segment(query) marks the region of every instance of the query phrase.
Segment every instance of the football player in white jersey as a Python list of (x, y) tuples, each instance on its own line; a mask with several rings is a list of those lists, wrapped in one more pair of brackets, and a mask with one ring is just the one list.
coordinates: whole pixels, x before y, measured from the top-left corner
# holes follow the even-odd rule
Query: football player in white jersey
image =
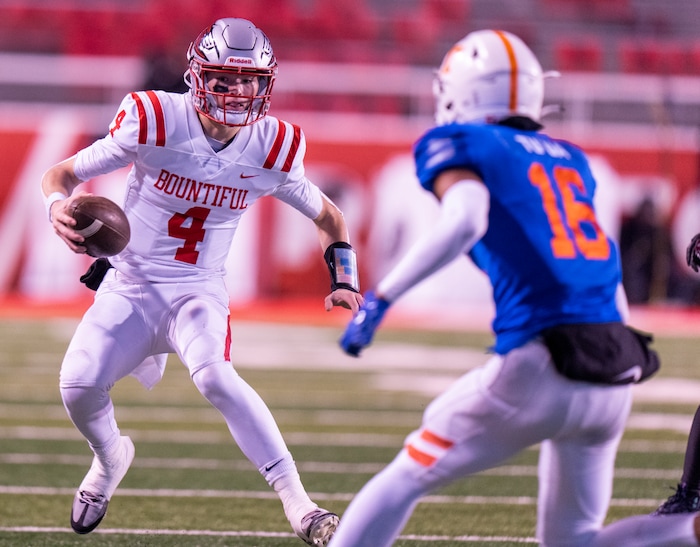
[(161, 378), (167, 353), (175, 353), (186, 366), (199, 392), (222, 414), (236, 443), (278, 494), (294, 532), (309, 545), (326, 545), (338, 524), (338, 516), (317, 506), (306, 494), (293, 459), (266, 404), (236, 372), (230, 360), (229, 294), (224, 284), (224, 264), (241, 215), (261, 197), (271, 195), (297, 209), (315, 223), (331, 278), (331, 292), (324, 301), (327, 311), (338, 305), (357, 313), (361, 300), (356, 261), (342, 213), (304, 174), (305, 137), (299, 127), (267, 115), (278, 66), (268, 37), (248, 20), (225, 17), (203, 31), (189, 47), (186, 80), (190, 92), (182, 94), (154, 91), (133, 92), (124, 98), (106, 136), (46, 171), (41, 185), (50, 220), (57, 235), (76, 253), (86, 252), (68, 209), (70, 202), (83, 192), (76, 189), (80, 183), (131, 164), (123, 205), (131, 227), (132, 238), (125, 250), (107, 261), (97, 260), (84, 282), (97, 290), (94, 303), (83, 317), (68, 348), (60, 371), (60, 390), (67, 413), (94, 453), (93, 464), (76, 492), (70, 522), (76, 533), (90, 533), (103, 519), (110, 499), (134, 458), (134, 445), (128, 436), (121, 436), (110, 397), (110, 388), (124, 376), (133, 375), (149, 388)]

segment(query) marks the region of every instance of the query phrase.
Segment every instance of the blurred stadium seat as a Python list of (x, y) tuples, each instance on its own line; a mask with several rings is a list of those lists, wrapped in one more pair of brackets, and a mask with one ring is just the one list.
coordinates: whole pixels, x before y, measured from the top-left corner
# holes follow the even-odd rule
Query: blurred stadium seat
[(556, 41), (554, 45), (555, 61), (555, 66), (558, 70), (567, 71), (593, 71), (595, 72), (603, 70), (603, 53), (604, 49), (600, 40), (597, 36), (589, 35), (572, 38), (561, 38)]
[(619, 60), (621, 71), (628, 73), (660, 73), (664, 71), (663, 54), (661, 44), (658, 40), (648, 38), (643, 40), (631, 39), (625, 39), (620, 42), (619, 47)]
[(682, 40), (666, 40), (646, 38), (641, 40), (634, 40), (626, 39), (621, 41), (619, 50), (620, 60), (620, 67), (623, 72), (634, 73), (648, 73), (676, 75), (700, 75), (700, 67), (698, 63), (698, 52), (700, 48), (700, 44)]
[[(148, 55), (155, 51), (186, 48), (193, 36), (213, 20), (223, 16), (245, 17), (254, 21), (271, 36), (279, 56), (298, 60), (380, 62), (434, 65), (449, 46), (475, 28), (500, 28), (521, 34), (547, 65), (557, 64), (565, 70), (698, 74), (698, 62), (694, 47), (697, 37), (697, 0), (676, 0), (666, 3), (650, 0), (523, 0), (504, 5), (486, 0), (271, 0), (263, 3), (258, 0), (212, 0), (197, 4), (180, 0), (101, 0), (93, 2), (82, 0), (58, 0), (51, 3), (39, 0), (7, 0), (0, 3), (0, 51), (59, 53), (90, 55)], [(608, 50), (617, 54), (605, 55)]]

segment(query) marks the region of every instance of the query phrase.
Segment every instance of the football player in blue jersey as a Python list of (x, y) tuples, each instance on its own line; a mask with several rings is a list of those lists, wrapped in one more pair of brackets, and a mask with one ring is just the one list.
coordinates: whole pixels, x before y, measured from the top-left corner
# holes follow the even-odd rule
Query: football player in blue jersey
[(503, 31), (485, 30), (470, 33), (447, 53), (434, 80), (437, 124), (415, 144), (414, 155), (419, 183), (440, 200), (440, 218), (366, 297), (340, 341), (345, 352), (357, 356), (369, 343), (390, 306), (408, 290), (464, 253), (490, 278), (495, 306), (493, 355), (483, 367), (468, 372), (429, 405), (419, 428), (410, 434), (398, 456), (363, 488), (349, 505), (330, 547), (383, 547), (393, 544), (421, 497), (456, 480), (496, 466), (529, 447), (540, 444), (537, 538), (542, 546), (645, 546), (698, 545), (695, 515), (637, 516), (603, 527), (611, 496), (616, 453), (631, 406), (631, 385), (652, 376), (660, 364), (647, 336), (626, 326), (627, 304), (622, 288), (618, 248), (599, 226), (593, 203), (595, 182), (586, 156), (576, 145), (544, 135), (540, 121), (545, 76), (536, 57), (520, 38)]

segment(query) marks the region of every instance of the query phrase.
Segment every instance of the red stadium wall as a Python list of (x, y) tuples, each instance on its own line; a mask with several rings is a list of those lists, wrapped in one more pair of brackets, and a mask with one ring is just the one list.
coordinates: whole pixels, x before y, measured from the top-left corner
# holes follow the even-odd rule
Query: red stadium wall
[[(42, 299), (61, 298), (90, 294), (76, 280), (89, 262), (89, 258), (72, 255), (55, 236), (46, 220), (39, 190), (39, 175), (52, 164), (51, 155), (42, 153), (41, 135), (27, 131), (0, 130), (0, 145), (4, 153), (0, 156), (0, 218), (7, 238), (9, 229), (16, 244), (7, 246), (3, 264), (0, 268), (0, 294)], [(242, 229), (245, 251), (234, 250), (234, 274), (229, 283), (234, 299), (323, 296), (328, 290), (328, 278), (312, 224), (288, 207), (271, 200), (263, 200)], [(377, 177), (395, 158), (409, 155), (413, 139), (391, 143), (328, 142), (308, 137), (307, 172), (344, 211), (353, 233), (353, 242), (359, 251), (364, 289), (368, 288), (386, 268), (383, 255), (368, 248), (373, 240), (387, 239), (382, 234), (378, 199), (385, 208), (387, 199), (401, 208), (398, 195), (378, 198)], [(589, 149), (591, 153), (602, 155), (621, 176), (663, 176), (676, 184), (677, 199), (690, 190), (696, 188), (700, 179), (697, 155), (689, 151), (662, 152), (654, 150)], [(103, 181), (96, 181), (87, 189), (119, 199), (124, 172)], [(68, 156), (92, 137), (69, 130), (64, 157)], [(47, 165), (36, 165), (37, 158), (46, 159)], [(406, 180), (407, 188), (413, 189), (414, 181)], [(406, 171), (395, 175), (406, 179)], [(32, 175), (31, 181), (26, 178), (28, 168)], [(19, 225), (12, 219), (23, 218)]]

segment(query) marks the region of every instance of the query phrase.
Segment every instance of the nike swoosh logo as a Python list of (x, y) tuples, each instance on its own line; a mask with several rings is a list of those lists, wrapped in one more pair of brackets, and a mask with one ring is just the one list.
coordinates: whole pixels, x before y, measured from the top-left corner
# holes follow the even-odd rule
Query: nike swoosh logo
[(643, 372), (641, 366), (634, 366), (612, 378), (614, 382), (623, 382), (629, 380), (633, 383), (637, 383), (641, 378)]
[(283, 461), (283, 458), (280, 458), (280, 459), (267, 466), (265, 466), (265, 472), (269, 472), (270, 471), (276, 466)]
[(247, 175), (243, 173), (242, 173), (239, 175), (241, 179), (245, 179), (252, 178), (260, 176), (256, 174), (252, 175)]

